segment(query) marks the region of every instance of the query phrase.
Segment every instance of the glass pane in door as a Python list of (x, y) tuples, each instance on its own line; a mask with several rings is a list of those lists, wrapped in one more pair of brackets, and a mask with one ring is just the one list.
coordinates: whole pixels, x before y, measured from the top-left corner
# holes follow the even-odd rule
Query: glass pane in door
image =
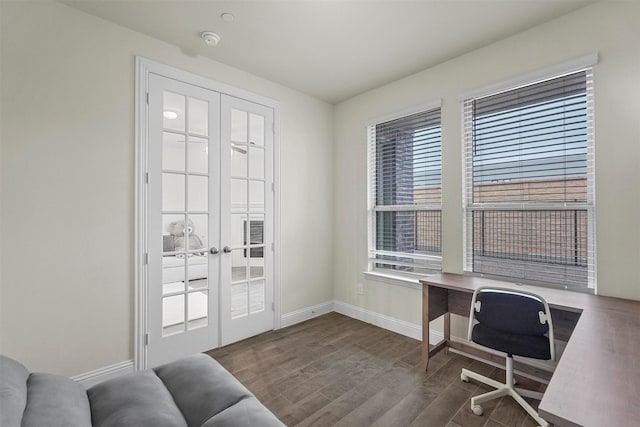
[(256, 114), (250, 114), (249, 118), (250, 120), (249, 128), (249, 132), (250, 144), (253, 145), (264, 146), (265, 122), (264, 117)]
[(247, 112), (235, 109), (231, 109), (231, 143), (246, 143), (248, 134), (247, 129)]
[(250, 312), (251, 314), (259, 312), (264, 311), (265, 307), (265, 284), (264, 280), (250, 281)]
[(180, 333), (208, 324), (208, 292), (209, 269), (208, 248), (209, 218), (209, 138), (209, 102), (166, 91), (163, 94), (162, 186), (162, 242), (163, 248), (162, 271), (162, 308), (163, 336)]
[(245, 177), (247, 172), (247, 146), (242, 145), (235, 143), (231, 143), (231, 177)]
[(202, 290), (188, 293), (188, 329), (190, 330), (205, 326), (208, 324), (208, 291)]
[(207, 102), (193, 98), (189, 98), (188, 101), (189, 108), (188, 129), (189, 133), (207, 136), (208, 134), (208, 118), (209, 106)]
[(166, 171), (177, 171), (181, 172), (184, 171), (185, 165), (185, 142), (184, 135), (168, 132), (163, 132), (163, 139), (162, 168)]
[(189, 191), (188, 189), (189, 203), (188, 201), (189, 211), (196, 212), (204, 212), (208, 211), (208, 177), (205, 176), (189, 175), (188, 178)]
[(162, 197), (162, 205), (163, 211), (184, 211), (185, 207), (185, 177), (183, 174), (169, 173), (162, 173), (162, 184), (163, 188)]
[(235, 212), (239, 211), (244, 212), (247, 210), (247, 202), (248, 198), (247, 189), (247, 180), (243, 179), (231, 179), (231, 209)]
[(184, 294), (180, 294), (176, 295), (163, 297), (162, 304), (163, 302), (163, 314), (162, 319), (163, 331), (163, 336), (171, 335), (177, 333), (184, 332), (184, 327), (185, 299)]
[(250, 147), (249, 152), (250, 174), (249, 173), (250, 178), (255, 179), (264, 179), (264, 149), (259, 147)]
[(262, 181), (258, 181), (250, 180), (250, 187), (249, 192), (250, 210), (254, 212), (256, 211), (260, 211), (264, 212), (265, 208), (264, 204), (265, 190), (265, 183)]
[(167, 91), (163, 92), (163, 128), (166, 130), (171, 130), (181, 132), (185, 132), (185, 96)]
[(188, 158), (189, 172), (191, 173), (208, 174), (208, 139), (191, 136), (189, 137), (188, 152)]
[(231, 315), (232, 319), (234, 319), (246, 316), (248, 313), (248, 293), (247, 284), (245, 281), (244, 283), (232, 284), (231, 287)]

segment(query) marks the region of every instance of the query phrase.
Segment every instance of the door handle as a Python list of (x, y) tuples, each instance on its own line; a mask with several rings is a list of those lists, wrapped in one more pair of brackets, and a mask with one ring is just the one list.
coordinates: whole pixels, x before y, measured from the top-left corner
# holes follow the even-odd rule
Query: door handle
[(224, 254), (225, 253), (229, 253), (231, 252), (231, 248), (229, 246), (225, 246), (223, 249)]
[(219, 253), (219, 250), (215, 247), (211, 247), (210, 252), (210, 253), (214, 255)]

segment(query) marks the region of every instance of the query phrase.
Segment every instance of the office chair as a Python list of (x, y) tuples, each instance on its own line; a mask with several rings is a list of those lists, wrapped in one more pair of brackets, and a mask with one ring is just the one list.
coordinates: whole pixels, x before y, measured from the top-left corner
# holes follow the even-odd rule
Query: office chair
[(482, 415), (483, 411), (481, 403), (507, 395), (511, 396), (540, 426), (545, 427), (549, 425), (521, 396), (539, 400), (543, 397), (541, 393), (514, 387), (513, 370), (513, 355), (545, 360), (555, 360), (555, 353), (552, 322), (548, 305), (544, 299), (532, 293), (490, 287), (481, 287), (474, 292), (471, 307), (468, 334), (468, 339), (483, 346), (506, 353), (506, 380), (504, 384), (463, 368), (460, 380), (467, 382), (471, 378), (495, 388), (495, 390), (471, 398), (471, 408), (474, 414)]

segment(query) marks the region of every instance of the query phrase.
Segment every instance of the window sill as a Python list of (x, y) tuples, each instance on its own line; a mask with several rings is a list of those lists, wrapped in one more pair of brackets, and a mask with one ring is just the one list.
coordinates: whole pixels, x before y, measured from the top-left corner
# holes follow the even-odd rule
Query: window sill
[(381, 282), (389, 284), (402, 286), (414, 289), (421, 290), (423, 286), (419, 283), (420, 277), (410, 277), (406, 276), (396, 275), (387, 274), (375, 271), (365, 271), (363, 273), (364, 277), (370, 280)]

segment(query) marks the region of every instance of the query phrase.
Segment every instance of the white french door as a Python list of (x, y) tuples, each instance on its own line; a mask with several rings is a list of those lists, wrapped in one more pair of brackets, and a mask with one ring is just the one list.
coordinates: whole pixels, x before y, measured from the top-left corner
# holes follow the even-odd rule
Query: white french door
[(273, 159), (273, 109), (230, 96), (222, 95), (221, 111), (222, 123), (222, 141), (223, 145), (221, 171), (222, 180), (221, 205), (221, 238), (225, 245), (221, 259), (221, 345), (226, 344), (273, 329), (273, 252), (271, 244), (274, 240), (273, 231), (273, 162), (267, 159)]
[(183, 356), (210, 349), (274, 328), (273, 295), (273, 141), (273, 109), (200, 87), (150, 73), (148, 81), (148, 118), (147, 241), (148, 339), (146, 351), (148, 366), (156, 366)]

